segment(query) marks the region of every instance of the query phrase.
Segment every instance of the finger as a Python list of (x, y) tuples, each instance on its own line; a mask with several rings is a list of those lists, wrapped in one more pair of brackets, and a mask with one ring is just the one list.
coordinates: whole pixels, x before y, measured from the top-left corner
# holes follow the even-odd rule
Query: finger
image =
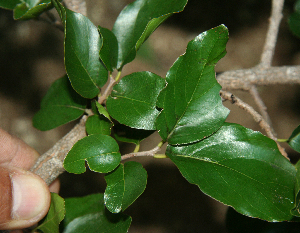
[(30, 169), (33, 165), (36, 160), (39, 156), (38, 152), (29, 146), (21, 140), (11, 135), (2, 129), (0, 127), (0, 164), (5, 165), (24, 168), (25, 169)]
[(17, 168), (0, 166), (0, 205), (0, 229), (6, 230), (27, 228), (35, 224), (45, 216), (50, 206), (50, 196), (49, 189), (44, 181), (39, 177), (30, 172)]

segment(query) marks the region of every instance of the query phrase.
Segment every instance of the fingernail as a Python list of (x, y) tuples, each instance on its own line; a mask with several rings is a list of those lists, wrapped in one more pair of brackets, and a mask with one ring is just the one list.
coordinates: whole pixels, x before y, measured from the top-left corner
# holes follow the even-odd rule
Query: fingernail
[(28, 220), (34, 218), (44, 211), (47, 205), (47, 193), (48, 191), (46, 186), (42, 183), (40, 179), (32, 175), (24, 173), (26, 174), (14, 174), (11, 176), (12, 184), (12, 193), (13, 201), (12, 214), (12, 218), (16, 220)]

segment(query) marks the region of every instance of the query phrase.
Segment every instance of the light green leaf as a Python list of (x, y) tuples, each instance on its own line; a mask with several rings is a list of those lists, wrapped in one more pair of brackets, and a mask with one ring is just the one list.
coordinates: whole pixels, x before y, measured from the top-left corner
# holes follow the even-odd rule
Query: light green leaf
[(66, 75), (53, 83), (46, 94), (41, 103), (41, 109), (37, 112), (33, 118), (33, 124), (37, 129), (42, 130), (48, 130), (52, 129), (69, 122), (78, 119), (84, 113), (86, 106), (86, 100), (79, 95), (73, 90)]
[(100, 61), (99, 56), (100, 49), (102, 45), (102, 40), (96, 26), (86, 17), (81, 14), (72, 11), (65, 8), (56, 0), (51, 0), (58, 12), (65, 27), (65, 65), (68, 76), (72, 84), (72, 87), (81, 95), (86, 98), (93, 98), (98, 95), (102, 86), (106, 83), (108, 76), (107, 71)]
[(298, 152), (300, 153), (300, 124), (293, 132), (291, 136), (289, 137), (288, 142), (291, 147), (292, 148)]
[(198, 141), (210, 135), (219, 129), (223, 124), (229, 113), (229, 110), (223, 106), (219, 94), (221, 87), (216, 80), (215, 75), (214, 66), (226, 53), (225, 47), (228, 40), (228, 33), (227, 28), (223, 25), (219, 26), (201, 34), (189, 43), (185, 54), (180, 56), (168, 72), (166, 77), (167, 85), (165, 89), (163, 89), (158, 97), (157, 106), (163, 109), (159, 115), (156, 123), (160, 136), (171, 144), (186, 144)]
[(113, 213), (118, 213), (125, 210), (128, 207), (144, 192), (147, 182), (147, 173), (140, 163), (135, 162), (131, 161), (124, 164), (120, 164), (118, 168), (113, 171), (105, 176), (105, 179), (107, 183), (107, 187), (104, 194), (104, 201), (107, 209)]
[(72, 148), (67, 155), (64, 161), (64, 166), (65, 170), (71, 173), (79, 174), (86, 171), (85, 164), (85, 160), (88, 163), (90, 170), (97, 172), (104, 173), (110, 172), (118, 166), (121, 160), (121, 155), (119, 152), (119, 147), (116, 141), (112, 137), (105, 135), (98, 134), (94, 134), (86, 137), (78, 141)]
[(89, 135), (96, 134), (110, 135), (111, 133), (111, 129), (113, 125), (111, 121), (110, 121), (102, 115), (91, 115), (93, 116), (89, 116), (86, 122), (86, 130)]
[(110, 115), (109, 114), (105, 108), (100, 104), (97, 102), (96, 101), (96, 106), (98, 110), (99, 113), (105, 117), (110, 121), (111, 121)]
[(121, 70), (124, 65), (132, 61), (136, 57), (136, 52), (142, 44), (161, 23), (174, 13), (179, 12), (183, 10), (188, 0), (163, 0), (165, 1), (157, 0), (137, 0), (125, 7), (119, 15), (115, 23), (112, 31), (114, 32), (118, 41), (118, 58), (117, 69)]
[(195, 184), (206, 194), (227, 205), (231, 206), (239, 212), (245, 215), (269, 221), (284, 221), (291, 220), (293, 217), (290, 211), (295, 205), (295, 195), (294, 191), (296, 172), (295, 167), (284, 157), (280, 153), (275, 142), (259, 133), (235, 124), (225, 123), (216, 133), (205, 139), (196, 143), (185, 146), (168, 146), (166, 153), (169, 158), (176, 164), (182, 174), (190, 183)]
[(53, 8), (53, 6), (51, 2), (51, 0), (27, 0), (26, 2), (22, 1), (22, 3), (17, 5), (14, 9), (14, 19), (17, 20), (26, 20), (35, 18), (44, 12)]
[(63, 222), (64, 228), (65, 226), (63, 233), (72, 233), (70, 232), (79, 233), (77, 232), (84, 233), (98, 232), (101, 233), (123, 233), (128, 232), (129, 227), (131, 223), (131, 217), (121, 213), (117, 214), (113, 214), (106, 210), (104, 204), (103, 198), (103, 194), (93, 194), (88, 196), (76, 198), (65, 198), (66, 212), (66, 216)]
[(118, 42), (113, 32), (112, 32), (108, 29), (98, 26), (98, 29), (102, 38), (103, 42), (102, 49), (101, 47), (100, 54), (100, 58), (105, 65), (107, 70), (111, 71), (112, 72), (114, 68), (116, 68), (118, 56)]
[(115, 119), (122, 124), (126, 125), (133, 128), (149, 130), (155, 130), (155, 121), (159, 113), (159, 112), (156, 108), (157, 97), (160, 91), (164, 88), (165, 84), (165, 80), (159, 76), (150, 72), (137, 72), (126, 76), (122, 78), (118, 84), (114, 86), (111, 94), (108, 98), (106, 103), (107, 109), (110, 115)]
[(65, 206), (64, 199), (57, 194), (55, 193), (51, 193), (51, 202), (49, 210), (45, 218), (40, 222), (38, 226), (34, 231), (35, 232), (37, 231), (35, 230), (40, 230), (45, 233), (59, 233), (59, 226), (60, 222), (64, 219), (65, 213)]

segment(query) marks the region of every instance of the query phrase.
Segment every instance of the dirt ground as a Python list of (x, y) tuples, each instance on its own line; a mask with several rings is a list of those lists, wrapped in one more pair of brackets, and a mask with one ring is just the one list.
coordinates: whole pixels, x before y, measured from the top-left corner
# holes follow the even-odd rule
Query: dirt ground
[[(46, 132), (41, 132), (33, 127), (31, 121), (34, 113), (38, 111), (40, 101), (53, 81), (64, 75), (63, 52), (63, 34), (59, 30), (48, 24), (36, 20), (21, 22), (12, 21), (12, 12), (0, 9), (0, 127), (19, 137), (36, 149), (39, 153), (43, 153), (72, 128), (72, 123)], [(182, 13), (174, 15), (158, 29), (154, 33), (140, 50), (135, 61), (125, 66), (123, 75), (138, 71), (148, 70), (164, 77), (166, 73), (177, 57), (184, 53), (188, 42), (202, 32), (223, 23), (229, 28), (230, 38), (227, 47), (227, 55), (217, 64), (216, 71), (220, 72), (236, 69), (249, 68), (258, 64), (266, 33), (270, 11), (270, 1), (250, 0), (231, 0), (227, 1), (217, 0), (208, 1), (190, 0), (186, 8)], [(227, 207), (217, 202), (205, 195), (195, 186), (191, 185), (181, 176), (176, 167), (167, 160), (143, 159), (136, 159), (143, 164), (148, 173), (148, 184), (145, 192), (126, 213), (132, 216), (133, 220), (129, 233), (145, 232), (165, 233), (208, 232), (212, 233), (225, 232), (225, 219)], [(279, 138), (287, 138), (300, 121), (300, 87), (296, 85), (259, 87), (259, 91), (268, 108), (275, 129)], [(284, 14), (273, 64), (275, 66), (300, 65), (300, 40), (292, 35), (287, 26), (288, 15), (292, 11), (294, 0), (286, 1)], [(65, 174), (61, 177), (62, 186), (60, 194), (64, 197), (85, 195), (90, 193), (103, 192), (105, 188), (105, 182), (102, 175), (88, 172), (82, 176)], [(129, 1), (121, 0), (88, 0), (87, 4), (89, 18), (97, 25), (111, 29), (118, 14)], [(257, 124), (244, 112), (226, 103), (225, 104), (231, 111), (228, 121), (238, 123), (255, 130), (260, 130)], [(160, 142), (158, 135), (154, 135), (148, 140), (143, 143), (142, 149), (151, 149), (155, 143)], [(245, 92), (239, 91), (233, 93), (255, 107), (252, 98)], [(297, 161), (299, 156), (291, 150), (287, 149), (293, 161)], [(123, 149), (128, 151), (131, 147)]]

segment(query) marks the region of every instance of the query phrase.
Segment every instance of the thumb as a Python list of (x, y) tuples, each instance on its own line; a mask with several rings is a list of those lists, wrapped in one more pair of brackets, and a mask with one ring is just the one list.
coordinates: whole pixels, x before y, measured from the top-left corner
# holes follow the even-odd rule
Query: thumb
[(35, 224), (45, 216), (50, 206), (50, 195), (48, 187), (42, 179), (33, 173), (14, 167), (0, 167), (0, 230), (20, 229), (29, 227)]

